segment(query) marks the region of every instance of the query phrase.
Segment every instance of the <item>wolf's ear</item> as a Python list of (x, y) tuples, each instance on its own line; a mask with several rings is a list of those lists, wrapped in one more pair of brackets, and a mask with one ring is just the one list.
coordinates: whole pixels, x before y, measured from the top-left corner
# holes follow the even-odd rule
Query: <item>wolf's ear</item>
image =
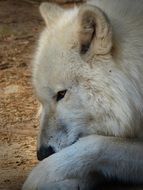
[(112, 46), (112, 33), (110, 25), (105, 14), (98, 8), (94, 6), (88, 5), (82, 5), (79, 11), (79, 27), (80, 25), (79, 32), (80, 48), (81, 54), (84, 54), (88, 52), (92, 54), (101, 55), (109, 54)]
[(45, 2), (41, 4), (39, 8), (40, 10), (40, 12), (46, 24), (47, 25), (49, 26), (55, 23), (56, 20), (63, 14), (64, 10), (64, 9), (57, 5), (52, 3), (47, 3)]

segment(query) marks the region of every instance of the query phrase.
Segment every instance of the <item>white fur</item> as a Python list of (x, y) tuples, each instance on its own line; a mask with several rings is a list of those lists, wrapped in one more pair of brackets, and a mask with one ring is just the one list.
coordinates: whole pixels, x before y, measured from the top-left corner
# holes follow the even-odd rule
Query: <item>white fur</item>
[[(80, 45), (79, 38), (79, 28), (80, 30), (79, 17), (80, 7), (72, 9), (68, 11), (60, 11), (61, 16), (52, 23), (42, 32), (35, 57), (33, 69), (33, 82), (36, 89), (37, 95), (42, 104), (41, 123), (41, 130), (39, 140), (38, 148), (42, 145), (55, 147), (54, 148), (57, 153), (42, 161), (32, 172), (24, 185), (23, 190), (47, 190), (56, 189), (61, 186), (71, 190), (79, 188), (82, 189), (89, 189), (92, 181), (98, 182), (98, 174), (93, 181), (89, 175), (90, 172), (97, 172), (106, 177), (116, 177), (120, 180), (139, 183), (143, 183), (143, 153), (142, 149), (143, 127), (143, 23), (143, 9), (142, 0), (131, 1), (132, 0), (97, 0), (88, 2), (94, 6), (95, 5), (100, 8), (96, 13), (99, 20), (102, 19), (100, 11), (105, 13), (110, 23), (103, 23), (99, 39), (95, 39), (87, 53), (82, 56), (79, 52)], [(111, 43), (114, 49), (105, 54), (98, 54), (94, 49), (104, 44), (105, 49)], [(57, 103), (54, 98), (57, 92), (67, 89), (65, 97)], [(48, 14), (44, 19), (48, 21)], [(102, 38), (102, 30), (105, 34)], [(105, 35), (109, 35), (107, 40)], [(70, 186), (66, 186), (69, 182)], [(110, 28), (113, 28), (111, 33)], [(73, 180), (70, 183), (69, 179)], [(110, 37), (112, 32), (112, 39)]]

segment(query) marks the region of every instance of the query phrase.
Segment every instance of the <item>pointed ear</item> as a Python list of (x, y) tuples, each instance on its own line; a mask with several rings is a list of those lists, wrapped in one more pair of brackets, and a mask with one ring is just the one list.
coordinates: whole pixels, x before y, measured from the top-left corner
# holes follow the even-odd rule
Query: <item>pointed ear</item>
[(79, 34), (80, 48), (81, 54), (86, 54), (88, 51), (91, 55), (92, 54), (102, 55), (110, 53), (110, 51), (112, 47), (112, 34), (110, 25), (106, 16), (100, 9), (94, 6), (90, 5), (82, 5), (79, 11), (79, 26), (80, 26), (79, 30)]
[(39, 8), (40, 10), (41, 15), (43, 18), (46, 24), (46, 25), (50, 26), (51, 25), (63, 14), (64, 10), (64, 9), (57, 5), (58, 4), (48, 3), (45, 2), (41, 4)]

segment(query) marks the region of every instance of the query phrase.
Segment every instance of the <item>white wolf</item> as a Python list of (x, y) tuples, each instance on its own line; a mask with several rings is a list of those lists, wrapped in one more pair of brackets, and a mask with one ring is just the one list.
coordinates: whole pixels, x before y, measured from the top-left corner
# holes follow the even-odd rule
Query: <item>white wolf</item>
[(66, 11), (57, 5), (48, 3), (43, 3), (40, 7), (41, 14), (46, 22), (46, 28), (41, 34), (37, 51), (35, 56), (33, 72), (33, 80), (37, 95), (42, 105), (41, 120), (41, 127), (38, 146), (38, 156), (39, 160), (45, 159), (31, 172), (23, 187), (23, 190), (60, 190), (90, 189), (99, 182), (103, 178), (115, 178), (124, 182), (143, 183), (143, 0), (94, 0)]

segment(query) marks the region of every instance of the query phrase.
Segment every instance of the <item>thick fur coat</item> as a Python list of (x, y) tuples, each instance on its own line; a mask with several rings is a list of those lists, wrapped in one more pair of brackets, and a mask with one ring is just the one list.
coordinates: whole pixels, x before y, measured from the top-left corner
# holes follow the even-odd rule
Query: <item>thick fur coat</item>
[(33, 82), (38, 98), (42, 105), (40, 133), (38, 143), (38, 156), (39, 160), (45, 159), (39, 163), (30, 174), (23, 187), (23, 190), (55, 190), (60, 189), (79, 190), (90, 190), (104, 179), (112, 177), (125, 182), (130, 182), (139, 184), (143, 182), (143, 86), (143, 4), (142, 0), (94, 0), (69, 10), (65, 10), (58, 6), (48, 3), (43, 3), (40, 7), (41, 14), (46, 23), (46, 27), (40, 37), (33, 65)]

